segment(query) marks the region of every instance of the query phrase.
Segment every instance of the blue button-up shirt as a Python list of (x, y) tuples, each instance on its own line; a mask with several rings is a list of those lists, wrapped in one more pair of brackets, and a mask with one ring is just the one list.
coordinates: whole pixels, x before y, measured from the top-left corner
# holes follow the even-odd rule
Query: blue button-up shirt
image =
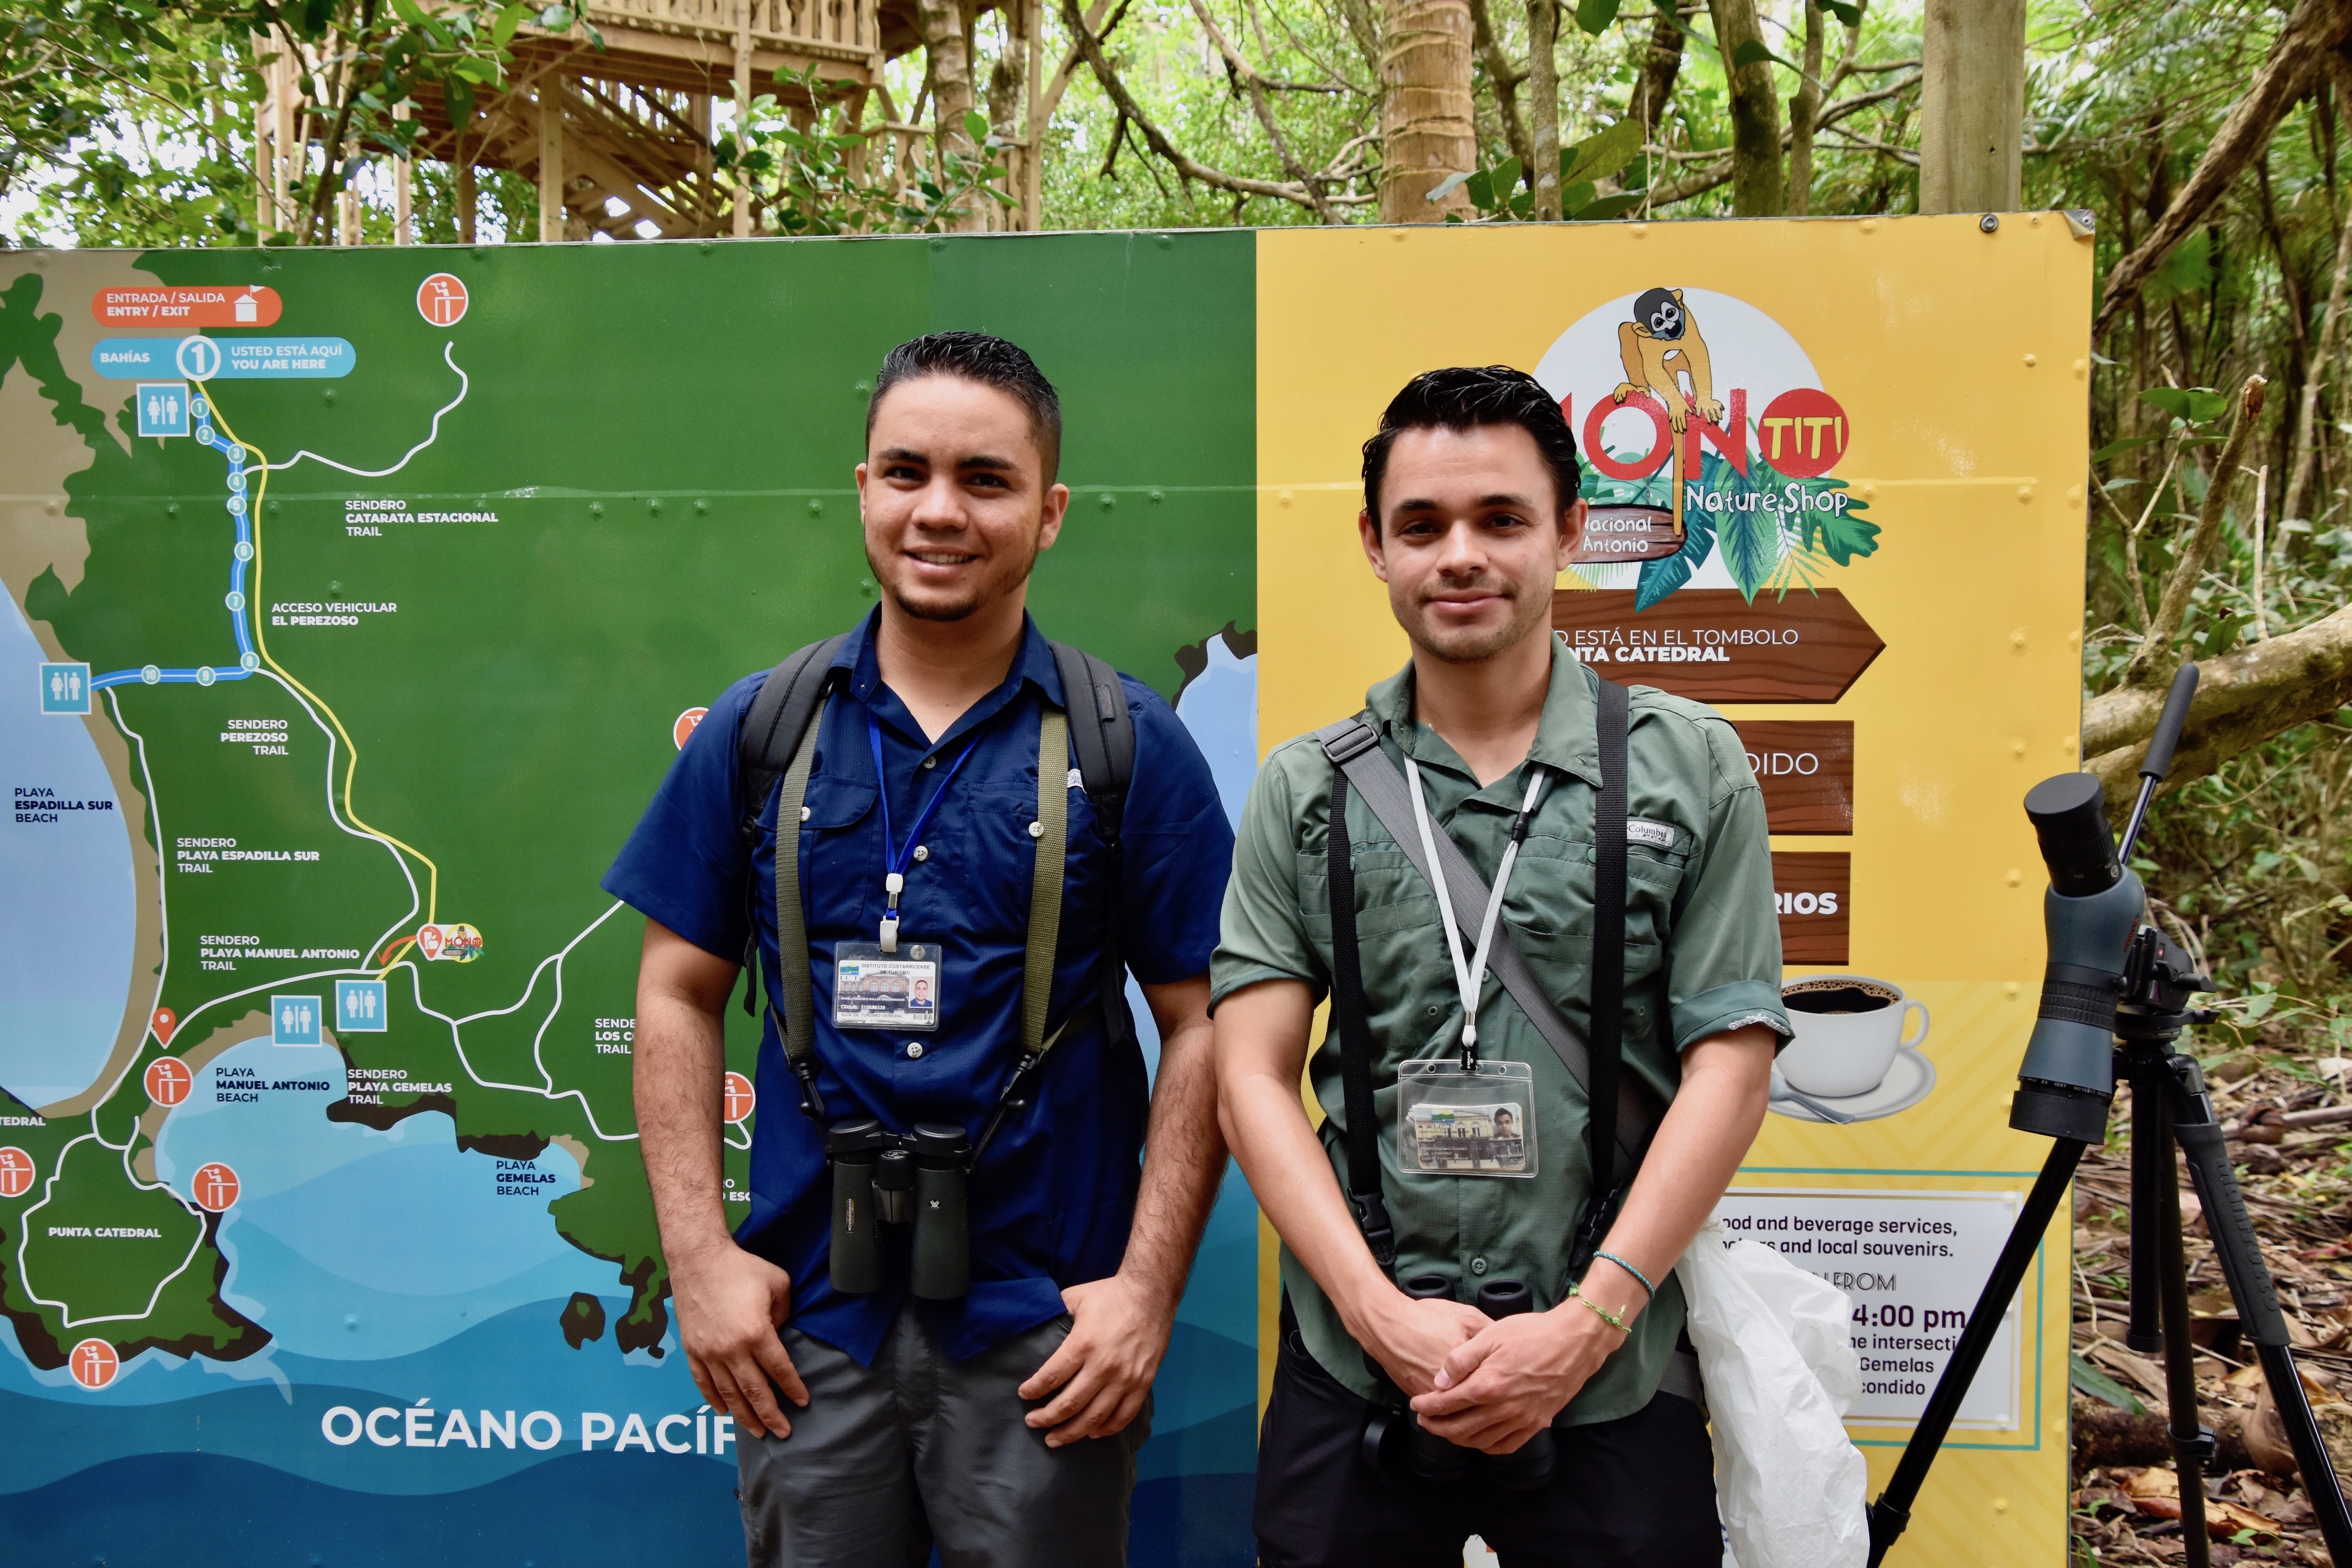
[[(829, 1118), (872, 1115), (901, 1134), (919, 1122), (957, 1123), (975, 1134), (1002, 1093), (1015, 1061), (1034, 857), (1039, 726), (1045, 706), (1066, 704), (1048, 643), (1031, 622), (1005, 681), (933, 744), (878, 674), (870, 616), (841, 649), (835, 666), (849, 673), (822, 716), (800, 844), (810, 972), (814, 983), (818, 1086)], [(1083, 789), (1069, 788), (1067, 865), (1048, 1028), (1074, 1019), (1039, 1071), (1038, 1093), (1000, 1130), (970, 1178), (971, 1289), (962, 1301), (918, 1304), (951, 1357), (963, 1359), (1062, 1313), (1061, 1288), (1114, 1273), (1128, 1243), (1148, 1110), (1146, 1067), (1137, 1044), (1108, 1042), (1098, 998), (1103, 934), (1117, 925), (1127, 967), (1145, 985), (1205, 975), (1213, 951), (1234, 840), (1208, 766), (1179, 719), (1150, 688), (1122, 676), (1138, 743), (1117, 868)], [(776, 1030), (782, 1011), (774, 898), (777, 795), (761, 806), (756, 841), (746, 846), (737, 737), (761, 675), (730, 686), (688, 740), (602, 886), (709, 953), (740, 962), (754, 921), (771, 1002), (757, 1065), (751, 1210), (736, 1238), (793, 1276), (793, 1326), (868, 1364), (906, 1296), (903, 1252), (885, 1289), (869, 1296), (835, 1293), (828, 1276), (830, 1186), (820, 1131), (798, 1112), (799, 1093)], [(836, 1029), (832, 1021), (835, 944), (876, 941), (886, 905), (884, 838), (867, 716), (879, 724), (891, 826), (901, 837), (969, 739), (974, 746), (919, 839), (927, 852), (907, 868), (899, 940), (941, 945), (940, 1026), (932, 1033)]]

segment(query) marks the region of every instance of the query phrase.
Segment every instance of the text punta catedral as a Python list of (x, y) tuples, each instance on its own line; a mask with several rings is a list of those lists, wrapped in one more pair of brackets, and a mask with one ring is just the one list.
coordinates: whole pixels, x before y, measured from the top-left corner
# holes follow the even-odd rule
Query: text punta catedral
[[(323, 1414), (319, 1429), (329, 1443), (348, 1448), (362, 1438), (382, 1448), (526, 1448), (545, 1453), (566, 1441), (566, 1427), (553, 1412), (478, 1409), (470, 1422), (465, 1409), (437, 1410), (429, 1397), (407, 1407), (378, 1406), (363, 1415), (352, 1406), (334, 1406)], [(671, 1413), (650, 1419), (642, 1413), (629, 1412), (620, 1418), (604, 1412), (582, 1412), (572, 1432), (582, 1451), (621, 1453), (638, 1449), (646, 1454), (724, 1456), (735, 1441), (733, 1418), (705, 1405), (693, 1414)]]
[(1580, 628), (1570, 632), (1570, 652), (1586, 664), (1730, 663), (1732, 648), (1794, 645), (1801, 642), (1801, 632), (1795, 627), (1752, 627), (1635, 628), (1629, 632), (1612, 628)]

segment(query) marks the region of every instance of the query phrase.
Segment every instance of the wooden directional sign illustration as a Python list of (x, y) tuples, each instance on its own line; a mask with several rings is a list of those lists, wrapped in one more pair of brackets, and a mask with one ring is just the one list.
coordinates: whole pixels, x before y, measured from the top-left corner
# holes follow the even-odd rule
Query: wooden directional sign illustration
[(1843, 965), (1850, 962), (1852, 858), (1847, 853), (1774, 852), (1771, 860), (1784, 961), (1790, 964)]
[(1735, 724), (1762, 792), (1770, 833), (1851, 835), (1853, 830), (1854, 725), (1843, 721), (1776, 721), (1736, 719)]
[(1560, 591), (1554, 595), (1553, 622), (1578, 654), (1612, 680), (1646, 685), (1708, 703), (1832, 703), (1838, 701), (1885, 648), (1881, 639), (1838, 590), (1794, 591), (1780, 598), (1761, 592), (1751, 604), (1735, 589), (1684, 589), (1636, 614), (1633, 591)]

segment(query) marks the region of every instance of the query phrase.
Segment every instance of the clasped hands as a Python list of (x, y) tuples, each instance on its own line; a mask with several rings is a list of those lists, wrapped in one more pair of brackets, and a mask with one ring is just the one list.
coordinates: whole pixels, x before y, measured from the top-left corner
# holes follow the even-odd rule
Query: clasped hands
[(1492, 1454), (1513, 1453), (1551, 1421), (1627, 1337), (1579, 1301), (1565, 1301), (1549, 1312), (1492, 1320), (1475, 1308), (1446, 1300), (1416, 1300), (1392, 1291), (1375, 1306), (1360, 1337), (1406, 1396), (1424, 1429), (1454, 1444)]

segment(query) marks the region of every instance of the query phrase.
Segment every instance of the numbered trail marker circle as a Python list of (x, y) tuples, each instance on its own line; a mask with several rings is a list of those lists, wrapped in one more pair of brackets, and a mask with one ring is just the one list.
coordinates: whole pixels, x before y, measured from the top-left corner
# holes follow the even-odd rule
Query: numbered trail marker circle
[(751, 1082), (745, 1075), (730, 1071), (725, 1077), (722, 1097), (722, 1112), (724, 1120), (730, 1124), (740, 1124), (750, 1118), (755, 1107), (756, 1096)]
[(249, 541), (240, 540), (235, 547), (233, 553), (237, 560), (249, 561), (253, 556), (253, 548)]
[(30, 1190), (36, 1176), (36, 1166), (31, 1156), (20, 1147), (0, 1147), (0, 1198), (16, 1198)]
[(104, 1340), (88, 1339), (76, 1344), (68, 1354), (69, 1372), (76, 1383), (86, 1389), (96, 1390), (105, 1388), (114, 1380), (120, 1370), (120, 1358), (113, 1346)]
[(453, 327), (465, 316), (468, 304), (467, 291), (461, 280), (447, 273), (436, 273), (425, 279), (419, 287), (416, 298), (419, 311), (430, 324), (439, 328)]
[(158, 684), (161, 679), (160, 668), (151, 664), (142, 667), (141, 676), (142, 683), (151, 685)]
[(223, 1163), (212, 1162), (199, 1166), (192, 1181), (192, 1196), (199, 1207), (209, 1212), (221, 1214), (234, 1205), (238, 1195), (239, 1180), (233, 1169)]
[(181, 1060), (170, 1057), (161, 1057), (149, 1065), (144, 1073), (144, 1087), (153, 1103), (168, 1108), (178, 1105), (187, 1099), (193, 1086), (193, 1072)]
[(217, 373), (221, 366), (221, 350), (214, 341), (202, 336), (191, 336), (179, 342), (175, 353), (175, 362), (181, 374), (194, 381), (208, 380)]

